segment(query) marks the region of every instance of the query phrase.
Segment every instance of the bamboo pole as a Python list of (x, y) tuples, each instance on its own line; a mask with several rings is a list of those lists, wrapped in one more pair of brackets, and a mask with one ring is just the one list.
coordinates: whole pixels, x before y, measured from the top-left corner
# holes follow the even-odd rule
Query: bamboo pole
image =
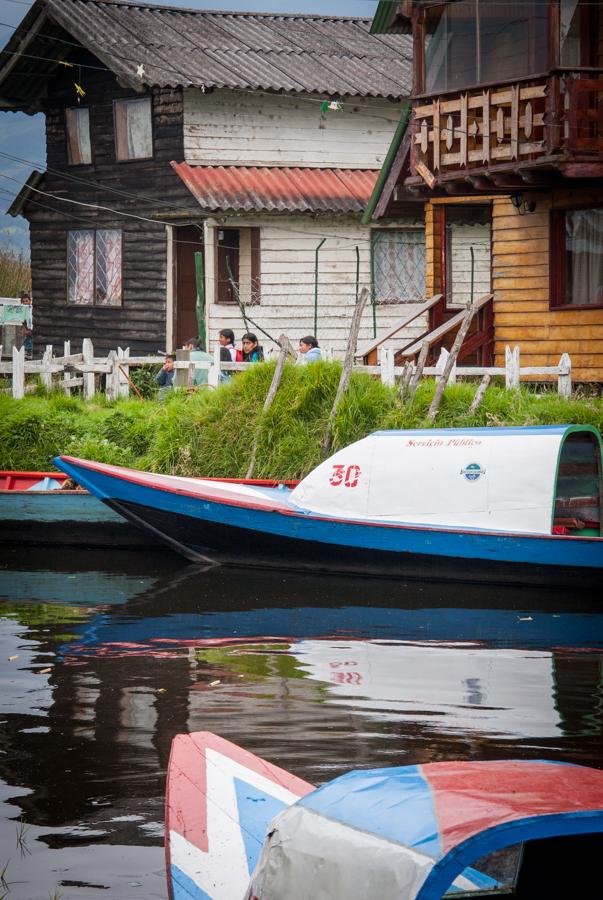
[(264, 419), (273, 402), (279, 387), (287, 358), (290, 353), (291, 346), (289, 340), (286, 335), (282, 334), (278, 340), (280, 350), (275, 370), (270, 387), (265, 399), (261, 415), (257, 425), (254, 437), (251, 456), (246, 475), (246, 479), (251, 479), (253, 475), (259, 443), (260, 435)]
[(438, 382), (434, 396), (427, 415), (429, 422), (435, 419), (440, 404), (450, 375), (455, 365), (457, 357), (470, 326), (476, 310), (470, 305), (466, 311), (445, 364), (443, 372)]
[(340, 403), (348, 388), (353, 368), (354, 358), (363, 309), (369, 297), (369, 290), (365, 286), (357, 298), (350, 329), (344, 363), (338, 387), (326, 428), (322, 443), (322, 451), (327, 454), (331, 448), (334, 423)]

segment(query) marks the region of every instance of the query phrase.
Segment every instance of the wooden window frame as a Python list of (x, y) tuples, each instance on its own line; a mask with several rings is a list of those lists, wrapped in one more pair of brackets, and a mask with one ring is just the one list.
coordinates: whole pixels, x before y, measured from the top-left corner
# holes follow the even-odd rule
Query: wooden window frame
[(592, 209), (603, 209), (603, 202), (584, 204), (558, 209), (550, 210), (549, 229), (549, 310), (554, 311), (565, 311), (594, 310), (603, 308), (603, 298), (600, 303), (582, 304), (575, 304), (567, 303), (567, 255), (565, 239), (565, 216), (569, 212)]
[[(115, 150), (115, 158), (117, 163), (134, 163), (155, 158), (155, 135), (153, 111), (153, 99), (151, 94), (120, 98), (113, 99), (114, 144)], [(151, 132), (151, 154), (147, 156), (125, 157), (119, 157), (119, 150), (120, 142), (118, 138), (118, 105), (141, 100), (147, 100), (149, 104), (149, 108)]]
[[(69, 166), (84, 166), (93, 164), (93, 148), (91, 130), (91, 120), (92, 122), (91, 109), (89, 106), (80, 106), (74, 107), (65, 107), (65, 130), (67, 157), (67, 162)], [(69, 113), (72, 111), (79, 111), (84, 109), (88, 110), (88, 139), (90, 147), (90, 160), (87, 162), (79, 162), (73, 161), (71, 151), (70, 127), (69, 122)]]
[[(536, 72), (499, 81), (491, 82), (480, 81), (460, 87), (449, 88), (426, 92), (425, 88), (426, 80), (426, 60), (427, 56), (425, 43), (426, 33), (426, 12), (434, 7), (452, 5), (455, 0), (434, 0), (419, 6), (413, 6), (412, 15), (413, 50), (413, 77), (412, 98), (417, 100), (436, 96), (441, 97), (450, 94), (466, 93), (479, 89), (494, 88), (503, 83), (523, 83), (546, 77), (548, 72)], [(554, 67), (553, 58), (557, 59), (559, 54), (559, 28), (558, 17), (553, 10), (557, 5), (555, 0), (549, 0), (548, 13), (547, 40), (547, 60), (550, 69)], [(530, 56), (533, 52), (532, 41), (533, 35), (530, 35)], [(476, 51), (479, 44), (479, 36), (476, 35)], [(556, 27), (556, 39), (554, 32)]]
[[(66, 245), (66, 288), (67, 306), (74, 308), (88, 309), (93, 307), (112, 310), (123, 308), (123, 252), (124, 248), (123, 229), (110, 226), (105, 227), (89, 228), (71, 228), (67, 230)], [(97, 231), (118, 231), (120, 236), (121, 284), (120, 299), (119, 304), (114, 303), (110, 304), (97, 302), (96, 295), (97, 288), (96, 281)], [(90, 304), (79, 304), (69, 299), (69, 245), (70, 235), (80, 231), (90, 231), (94, 234), (93, 243), (93, 281), (94, 285), (93, 302)]]

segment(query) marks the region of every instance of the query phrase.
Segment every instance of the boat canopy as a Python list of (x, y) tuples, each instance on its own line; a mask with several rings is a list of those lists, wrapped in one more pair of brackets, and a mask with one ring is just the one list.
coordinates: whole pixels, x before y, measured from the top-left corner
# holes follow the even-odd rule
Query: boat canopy
[[(585, 843), (596, 868), (598, 858), (587, 841), (603, 834), (603, 772), (588, 768), (545, 761), (477, 762), (448, 762), (369, 770), (355, 770), (308, 794), (276, 817), (271, 825), (246, 898), (304, 900), (308, 897), (360, 900), (370, 897), (434, 900), (446, 896), (488, 895), (499, 890), (512, 892), (524, 874), (530, 843), (567, 836), (573, 843), (569, 852), (550, 853), (546, 873), (539, 867), (540, 884), (575, 871), (581, 849), (575, 840)], [(548, 896), (547, 892), (528, 895)]]
[(603, 446), (600, 435), (593, 426), (562, 425), (531, 427), (507, 427), (378, 431), (334, 454), (300, 482), (291, 495), (291, 502), (306, 512), (337, 518), (528, 533), (549, 534), (555, 529), (561, 533), (601, 535), (601, 479)]

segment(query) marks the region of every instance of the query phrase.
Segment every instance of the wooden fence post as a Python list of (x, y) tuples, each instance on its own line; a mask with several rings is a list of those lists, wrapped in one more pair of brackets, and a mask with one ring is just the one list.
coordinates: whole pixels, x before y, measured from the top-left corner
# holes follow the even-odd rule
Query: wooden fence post
[[(94, 396), (95, 390), (95, 372), (82, 372), (83, 384), (83, 396), (84, 400), (90, 400)], [(92, 341), (86, 337), (82, 343), (82, 356), (84, 365), (94, 365), (94, 354)]]
[(123, 349), (118, 346), (117, 355), (117, 374), (118, 378), (117, 387), (117, 397), (127, 399), (129, 396), (129, 364), (130, 348)]
[(213, 363), (208, 372), (208, 385), (215, 388), (219, 385), (220, 381), (221, 366), (220, 353), (221, 348), (218, 343), (214, 348), (214, 356)]
[(52, 345), (46, 345), (44, 353), (42, 357), (42, 363), (41, 378), (43, 386), (48, 392), (52, 392), (52, 372), (51, 368), (52, 362), (53, 349)]
[(505, 390), (515, 390), (519, 389), (520, 383), (520, 349), (517, 345), (512, 351), (509, 346), (505, 346)]
[[(442, 347), (436, 366), (436, 375), (438, 378), (442, 376), (445, 370), (447, 361), (450, 355), (449, 351)], [(453, 365), (448, 378), (447, 384), (456, 384), (456, 361)]]
[[(64, 370), (63, 373), (63, 390), (66, 396), (71, 396), (72, 391), (71, 387), (69, 383), (72, 379), (72, 374)], [(66, 358), (71, 355), (71, 351), (70, 340), (65, 340), (64, 343), (63, 356)]]
[(381, 375), (381, 380), (383, 384), (392, 387), (395, 385), (394, 360), (394, 353), (393, 349), (382, 347), (379, 348)]
[(558, 391), (560, 395), (566, 398), (570, 398), (572, 393), (571, 359), (568, 353), (563, 353), (560, 360), (559, 364), (558, 387)]
[(25, 373), (24, 369), (25, 359), (25, 352), (22, 346), (19, 350), (13, 345), (12, 354), (12, 396), (16, 399), (23, 399), (25, 392)]
[(107, 399), (111, 402), (115, 401), (119, 395), (119, 361), (117, 352), (113, 350), (108, 353), (107, 361), (109, 368), (106, 378), (106, 393)]

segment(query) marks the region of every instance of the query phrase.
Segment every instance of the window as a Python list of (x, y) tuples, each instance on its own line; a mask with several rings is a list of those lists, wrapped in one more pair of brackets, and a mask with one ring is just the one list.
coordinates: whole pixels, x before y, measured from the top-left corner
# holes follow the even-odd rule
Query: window
[[(452, 205), (441, 207), (445, 230), (444, 246), (445, 292), (447, 305), (466, 305), (491, 291), (491, 206), (464, 206)], [(472, 250), (473, 252), (473, 272), (472, 269)]]
[(260, 229), (256, 227), (240, 228), (217, 228), (216, 235), (217, 250), (216, 255), (217, 268), (216, 303), (237, 303), (237, 297), (246, 305), (260, 303)]
[(91, 152), (90, 129), (89, 109), (85, 107), (78, 107), (65, 109), (68, 159), (70, 165), (91, 164)]
[(551, 216), (551, 306), (572, 308), (581, 307), (603, 307), (603, 208), (596, 208), (565, 210), (553, 210)]
[(120, 230), (111, 229), (69, 231), (68, 236), (68, 302), (77, 305), (92, 305), (115, 306), (121, 305), (122, 295), (122, 234)]
[(454, 3), (436, 5), (426, 10), (425, 29), (426, 36), (425, 91), (429, 93), (459, 89), (482, 83), (494, 83), (533, 74), (540, 74), (547, 68), (548, 4), (533, 0), (509, 0), (503, 4), (479, 0), (460, 0)]
[(115, 100), (114, 107), (116, 150), (117, 161), (151, 158), (153, 153), (151, 100), (150, 96), (127, 100)]
[(373, 231), (371, 244), (372, 260), (372, 278), (375, 301), (379, 303), (406, 302), (419, 302), (424, 299), (425, 287), (425, 235), (423, 229), (387, 230)]
[(584, 0), (560, 0), (560, 53), (561, 65), (570, 68), (585, 66), (597, 65), (598, 10), (595, 4)]

